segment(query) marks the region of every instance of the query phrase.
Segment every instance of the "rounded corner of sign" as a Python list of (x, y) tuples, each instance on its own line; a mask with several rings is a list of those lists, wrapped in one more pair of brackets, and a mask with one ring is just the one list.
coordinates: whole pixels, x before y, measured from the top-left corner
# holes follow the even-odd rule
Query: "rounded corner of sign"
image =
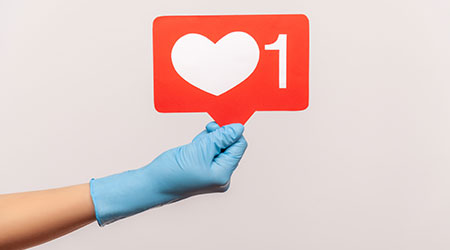
[(165, 112), (156, 101), (155, 99), (154, 104), (154, 109), (159, 113), (165, 113)]
[(160, 15), (155, 17), (154, 17), (152, 21), (152, 25), (153, 27), (159, 23), (161, 19), (163, 19), (168, 16)]
[(308, 21), (309, 21), (309, 18), (307, 14), (303, 13), (304, 14), (300, 14), (298, 15), (304, 18)]
[(295, 111), (302, 111), (308, 109), (309, 106), (309, 102), (307, 102), (305, 103), (301, 105), (300, 105), (293, 110)]
[(304, 14), (296, 14), (297, 17), (303, 19), (305, 23), (309, 26), (309, 19), (308, 15), (303, 13)]

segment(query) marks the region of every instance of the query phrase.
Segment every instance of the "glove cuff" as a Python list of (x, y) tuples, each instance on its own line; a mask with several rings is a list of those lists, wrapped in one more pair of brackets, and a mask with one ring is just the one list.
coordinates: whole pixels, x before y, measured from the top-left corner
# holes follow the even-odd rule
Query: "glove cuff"
[(153, 180), (142, 173), (141, 169), (137, 169), (97, 179), (93, 178), (90, 181), (90, 192), (95, 210), (96, 219), (99, 226), (104, 226), (118, 220), (141, 212), (153, 207), (167, 203), (169, 198), (159, 193)]

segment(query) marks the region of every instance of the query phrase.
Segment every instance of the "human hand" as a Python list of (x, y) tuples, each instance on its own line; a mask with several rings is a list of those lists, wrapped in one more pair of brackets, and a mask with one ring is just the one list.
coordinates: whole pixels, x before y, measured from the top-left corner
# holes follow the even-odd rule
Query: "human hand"
[(205, 130), (195, 137), (191, 143), (166, 151), (145, 167), (98, 179), (92, 179), (90, 184), (91, 190), (91, 196), (94, 203), (97, 221), (102, 226), (156, 206), (172, 202), (198, 194), (213, 192), (222, 192), (228, 189), (231, 176), (244, 153), (248, 143), (242, 135), (244, 128), (242, 124), (232, 124), (220, 127), (214, 122), (207, 125)]

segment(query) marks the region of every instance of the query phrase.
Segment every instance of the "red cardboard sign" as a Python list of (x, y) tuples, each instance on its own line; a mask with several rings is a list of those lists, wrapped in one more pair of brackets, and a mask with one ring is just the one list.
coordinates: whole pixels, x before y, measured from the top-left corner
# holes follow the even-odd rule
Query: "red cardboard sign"
[(219, 15), (217, 16), (162, 16), (155, 19), (153, 25), (154, 87), (154, 102), (156, 110), (160, 112), (207, 112), (220, 126), (231, 123), (245, 123), (255, 111), (293, 111), (306, 109), (308, 105), (309, 41), (309, 24), (306, 15)]

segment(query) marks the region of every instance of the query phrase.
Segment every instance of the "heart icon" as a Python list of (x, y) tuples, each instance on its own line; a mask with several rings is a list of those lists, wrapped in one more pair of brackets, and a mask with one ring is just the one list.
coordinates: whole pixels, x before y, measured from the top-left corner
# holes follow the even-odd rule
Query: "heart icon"
[(214, 43), (203, 35), (192, 33), (187, 34), (179, 38), (173, 46), (171, 54), (172, 63), (177, 73), (185, 80), (192, 85), (208, 93), (218, 96), (228, 91), (241, 83), (250, 76), (258, 64), (260, 53), (258, 45), (253, 37), (244, 32), (237, 31), (229, 33), (223, 37), (216, 43)]

